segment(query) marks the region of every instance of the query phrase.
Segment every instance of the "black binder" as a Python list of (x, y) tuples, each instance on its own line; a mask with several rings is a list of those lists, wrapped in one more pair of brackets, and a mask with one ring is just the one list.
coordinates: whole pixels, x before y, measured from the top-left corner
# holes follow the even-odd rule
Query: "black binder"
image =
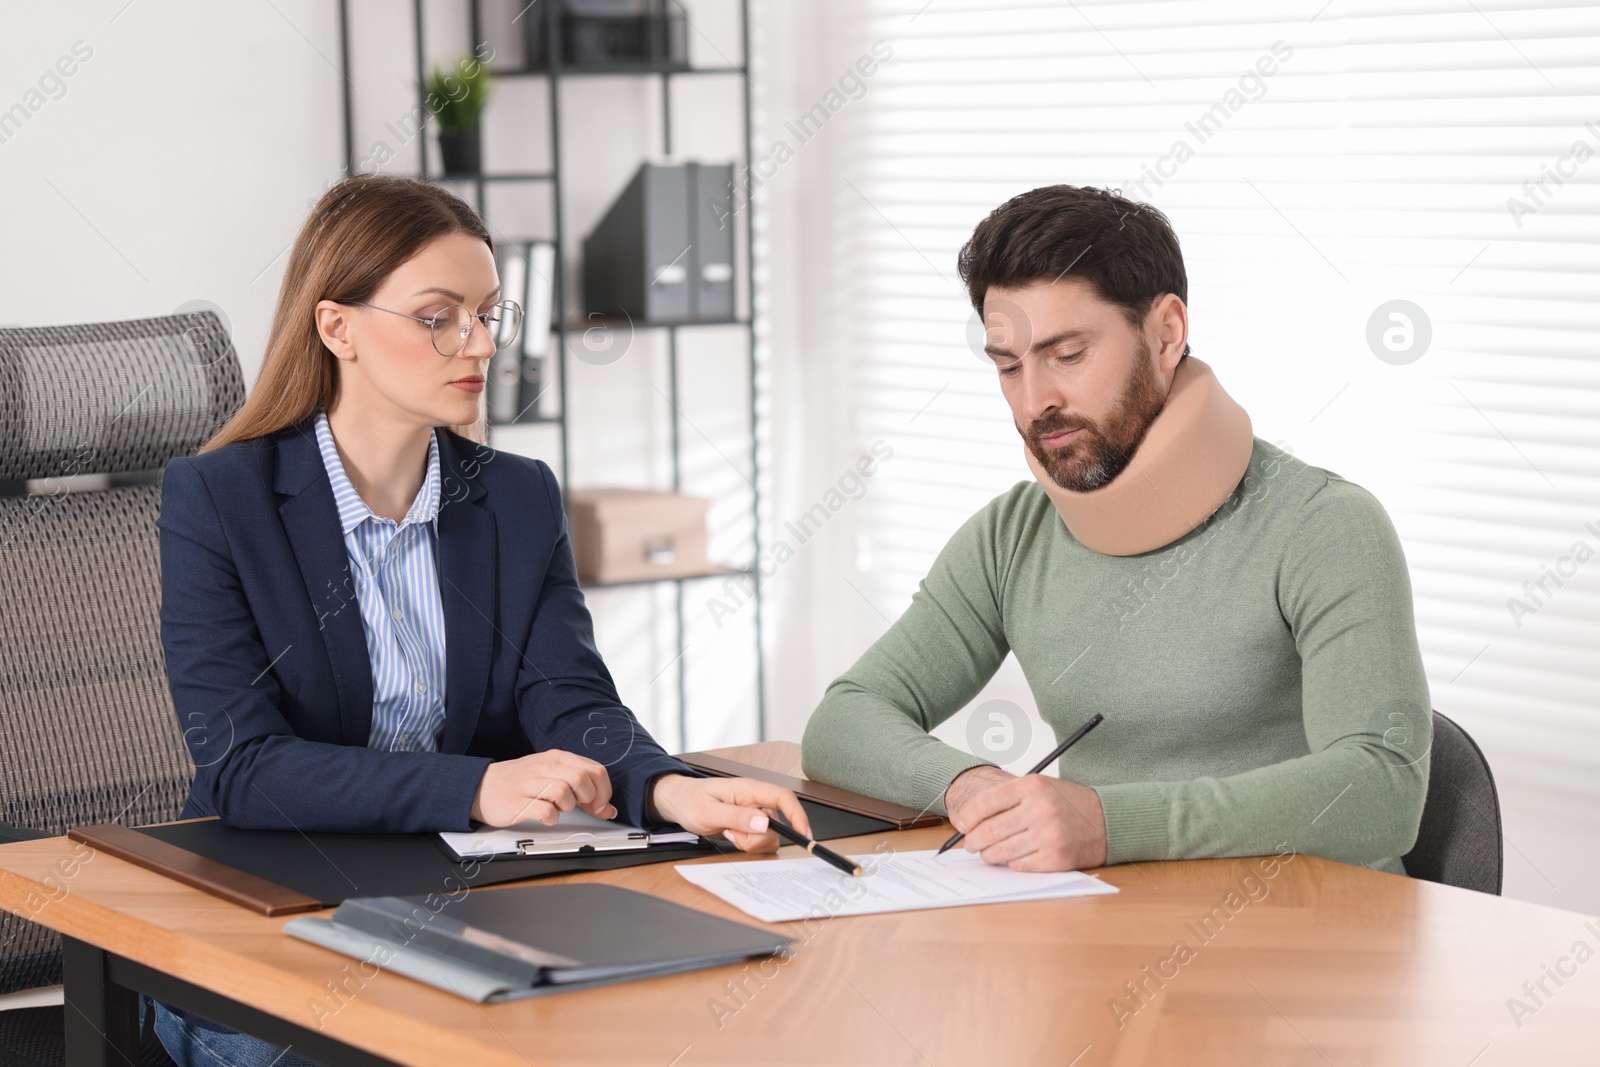
[(733, 179), (733, 165), (691, 163), (664, 165), (643, 164), (583, 242), (584, 305), (590, 314), (654, 323), (727, 322), (735, 313)]

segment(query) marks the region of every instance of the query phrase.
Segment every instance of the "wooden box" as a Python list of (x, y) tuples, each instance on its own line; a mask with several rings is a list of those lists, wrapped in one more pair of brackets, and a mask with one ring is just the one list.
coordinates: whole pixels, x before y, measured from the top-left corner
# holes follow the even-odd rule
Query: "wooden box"
[(580, 581), (613, 583), (702, 574), (724, 569), (711, 566), (707, 559), (706, 518), (710, 500), (667, 492), (617, 488), (573, 489), (570, 494), (572, 542)]

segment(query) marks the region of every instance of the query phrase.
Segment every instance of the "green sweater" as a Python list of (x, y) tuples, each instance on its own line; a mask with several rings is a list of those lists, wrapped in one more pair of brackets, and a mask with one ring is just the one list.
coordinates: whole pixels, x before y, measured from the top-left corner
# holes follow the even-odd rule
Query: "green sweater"
[(1408, 573), (1399, 540), (1382, 507), (1367, 491), (1257, 438), (1241, 485), (1206, 523), (1164, 549), (1125, 558), (1097, 553), (1076, 541), (1037, 482), (1019, 482), (956, 531), (900, 619), (828, 690), (804, 732), (803, 771), (814, 779), (943, 814), (943, 790), (960, 771), (989, 761), (949, 746), (928, 733), (971, 700), (1014, 651), (1043, 718), (1060, 738), (1099, 711), (1106, 719), (1058, 762), (1060, 776), (1095, 788), (1104, 807), (1110, 862), (1272, 854), (1292, 850), (1398, 873), (1416, 834), (1426, 791), (1431, 725), (1430, 699), (1416, 638)]

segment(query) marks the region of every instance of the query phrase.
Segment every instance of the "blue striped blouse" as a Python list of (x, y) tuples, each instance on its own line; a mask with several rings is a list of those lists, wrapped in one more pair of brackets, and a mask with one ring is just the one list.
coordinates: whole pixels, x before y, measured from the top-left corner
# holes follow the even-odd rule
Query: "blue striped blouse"
[(426, 474), (421, 489), (401, 522), (375, 515), (361, 499), (345, 473), (324, 412), (317, 417), (315, 433), (337, 506), (371, 662), (373, 705), (368, 747), (391, 751), (437, 751), (445, 714), (446, 640), (436, 562), (438, 513), (441, 499), (440, 459), (436, 430), (430, 440)]

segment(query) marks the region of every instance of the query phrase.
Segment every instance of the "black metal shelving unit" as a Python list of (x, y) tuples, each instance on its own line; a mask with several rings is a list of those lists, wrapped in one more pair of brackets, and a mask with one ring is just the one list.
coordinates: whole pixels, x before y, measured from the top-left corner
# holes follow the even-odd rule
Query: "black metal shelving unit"
[[(679, 331), (684, 328), (737, 327), (745, 334), (748, 396), (751, 503), (751, 566), (744, 568), (719, 568), (702, 575), (612, 583), (589, 583), (590, 588), (652, 587), (669, 582), (675, 589), (676, 658), (679, 741), (687, 748), (688, 707), (686, 653), (685, 587), (689, 582), (748, 577), (754, 609), (756, 740), (766, 740), (765, 667), (763, 632), (763, 594), (758, 564), (761, 557), (759, 431), (753, 311), (756, 306), (751, 199), (753, 193), (751, 89), (749, 74), (749, 0), (739, 0), (741, 64), (700, 67), (622, 64), (563, 69), (558, 48), (558, 4), (549, 1), (532, 14), (545, 18), (546, 67), (490, 68), (495, 78), (546, 78), (551, 170), (540, 171), (439, 175), (429, 173), (426, 139), (419, 146), (420, 179), (473, 185), (473, 203), (481, 216), (485, 213), (485, 187), (498, 183), (540, 183), (550, 188), (556, 268), (552, 294), (554, 349), (558, 361), (558, 415), (524, 417), (511, 425), (554, 424), (560, 437), (560, 479), (564, 495), (568, 492), (570, 471), (568, 384), (570, 365), (567, 336), (594, 323), (566, 321), (566, 249), (562, 195), (563, 181), (560, 94), (562, 80), (590, 76), (629, 76), (661, 79), (662, 155), (672, 155), (672, 85), (675, 78), (738, 74), (741, 79), (743, 170), (744, 271), (747, 314), (726, 321), (671, 324), (632, 321), (634, 330), (660, 330), (666, 333), (669, 379), (672, 491), (682, 490), (682, 462)], [(339, 0), (339, 15), (346, 175), (355, 173), (356, 162), (348, 0)], [(412, 21), (419, 114), (426, 115), (426, 59), (423, 0), (412, 0)], [(472, 47), (483, 40), (481, 0), (465, 0)]]

